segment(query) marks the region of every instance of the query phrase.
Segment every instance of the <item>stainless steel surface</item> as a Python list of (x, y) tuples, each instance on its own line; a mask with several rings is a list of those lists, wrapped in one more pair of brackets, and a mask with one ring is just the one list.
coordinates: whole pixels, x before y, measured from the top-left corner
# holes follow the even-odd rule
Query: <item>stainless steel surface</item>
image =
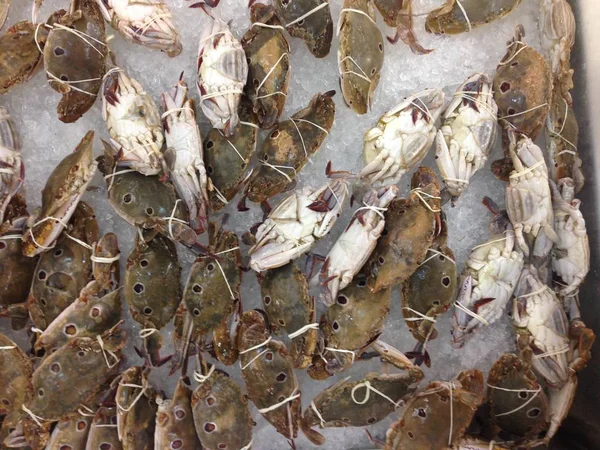
[[(575, 11), (578, 27), (576, 48), (573, 57), (572, 66), (576, 69), (574, 100), (576, 113), (579, 121), (580, 131), (579, 147), (582, 157), (586, 178), (586, 184), (580, 195), (584, 207), (584, 211), (591, 249), (591, 270), (580, 292), (582, 316), (587, 326), (593, 329), (597, 336), (600, 334), (600, 226), (598, 214), (600, 207), (600, 158), (597, 152), (600, 144), (600, 123), (597, 117), (600, 111), (600, 54), (598, 50), (600, 43), (600, 11), (598, 0), (573, 0), (571, 3)], [(593, 350), (593, 357), (589, 365), (579, 376), (579, 388), (570, 415), (564, 423), (551, 445), (552, 449), (576, 450), (581, 449), (600, 449), (600, 418), (598, 413), (600, 405), (600, 358), (598, 342)]]

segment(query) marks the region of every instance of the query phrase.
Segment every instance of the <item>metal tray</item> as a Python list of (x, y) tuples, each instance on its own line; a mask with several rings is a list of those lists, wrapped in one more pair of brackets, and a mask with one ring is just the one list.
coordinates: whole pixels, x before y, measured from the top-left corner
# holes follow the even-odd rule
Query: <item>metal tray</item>
[[(585, 207), (586, 224), (591, 248), (591, 270), (580, 292), (582, 316), (587, 325), (598, 335), (600, 331), (600, 306), (596, 300), (600, 294), (600, 273), (598, 269), (600, 262), (600, 224), (598, 218), (598, 212), (600, 205), (600, 160), (594, 151), (600, 144), (600, 124), (595, 117), (600, 100), (600, 55), (597, 50), (597, 46), (600, 41), (600, 29), (598, 25), (600, 18), (600, 10), (595, 0), (581, 0), (571, 3), (577, 19), (577, 43), (573, 53), (572, 67), (576, 69), (575, 77), (574, 104), (580, 127), (579, 145), (586, 177), (586, 185), (579, 195)], [(600, 361), (595, 347), (595, 356), (585, 370), (580, 373), (578, 391), (571, 411), (549, 448), (571, 450), (600, 448), (600, 422), (596, 413), (600, 400)]]

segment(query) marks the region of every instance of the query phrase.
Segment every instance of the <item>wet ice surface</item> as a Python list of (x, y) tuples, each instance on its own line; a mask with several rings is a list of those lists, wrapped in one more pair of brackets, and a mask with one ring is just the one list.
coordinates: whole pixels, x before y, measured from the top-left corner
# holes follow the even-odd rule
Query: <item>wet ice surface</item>
[[(315, 93), (336, 89), (337, 112), (334, 126), (320, 151), (298, 176), (298, 185), (318, 186), (326, 182), (324, 172), (327, 161), (332, 161), (335, 170), (357, 170), (361, 165), (362, 137), (384, 112), (400, 102), (403, 97), (425, 88), (443, 88), (449, 95), (469, 76), (476, 72), (493, 73), (517, 24), (522, 22), (527, 32), (526, 43), (540, 49), (537, 28), (537, 1), (524, 2), (508, 17), (467, 34), (450, 37), (438, 37), (427, 34), (423, 27), (425, 16), (415, 17), (415, 28), (423, 46), (436, 50), (429, 55), (417, 56), (401, 43), (394, 46), (385, 41), (385, 60), (380, 83), (375, 95), (373, 111), (360, 117), (345, 106), (339, 90), (337, 62), (337, 40), (334, 36), (331, 54), (323, 60), (317, 60), (310, 55), (302, 41), (290, 38), (292, 74), (284, 118), (305, 106)], [(102, 150), (99, 138), (108, 138), (99, 102), (76, 124), (64, 124), (57, 119), (56, 109), (60, 96), (50, 88), (41, 70), (33, 79), (2, 97), (1, 102), (12, 114), (21, 138), (26, 171), (25, 193), (30, 209), (40, 205), (41, 191), (49, 174), (60, 160), (70, 152), (89, 129), (96, 130), (95, 152), (98, 156)], [(109, 43), (119, 65), (144, 85), (158, 102), (161, 93), (175, 84), (181, 72), (191, 88), (190, 93), (197, 100), (194, 78), (198, 37), (206, 23), (203, 11), (188, 9), (185, 0), (167, 0), (182, 36), (184, 52), (172, 60), (164, 54), (127, 42), (108, 26), (107, 32), (116, 36)], [(507, 317), (481, 332), (462, 349), (453, 349), (450, 344), (450, 314), (437, 320), (438, 339), (428, 345), (433, 364), (422, 386), (435, 379), (449, 380), (461, 369), (475, 367), (487, 372), (499, 355), (514, 348), (513, 328)], [(487, 195), (502, 205), (504, 196), (503, 185), (490, 174), (489, 164), (472, 178), (469, 188), (453, 209), (449, 204), (444, 207), (449, 223), (449, 242), (461, 270), (470, 249), (488, 238), (488, 213), (481, 203), (482, 196)], [(133, 245), (134, 230), (115, 213), (107, 203), (103, 180), (97, 174), (92, 184), (100, 189), (84, 194), (84, 200), (94, 206), (102, 233), (113, 231), (118, 234), (122, 253), (122, 266)], [(303, 372), (298, 372), (305, 409), (313, 397), (324, 388), (349, 375), (357, 377), (369, 371), (382, 369), (377, 361), (358, 363), (347, 372), (324, 382), (314, 382)], [(323, 449), (364, 449), (373, 447), (362, 428), (324, 429), (327, 441)], [(401, 316), (397, 289), (383, 339), (403, 351), (412, 350), (414, 342)], [(253, 449), (284, 449), (288, 444), (251, 406), (255, 422)], [(235, 34), (240, 38), (249, 26), (245, 0), (223, 0), (216, 11), (225, 20), (230, 20)], [(260, 209), (254, 205), (248, 213), (237, 213), (234, 208), (226, 209), (232, 214), (227, 225), (240, 235), (261, 217)], [(260, 292), (254, 275), (250, 272), (244, 275), (242, 297), (245, 310), (261, 306)], [(325, 254), (348, 223), (351, 212), (348, 207), (331, 234), (316, 245), (316, 253)], [(142, 363), (132, 350), (133, 345), (140, 346), (139, 327), (124, 309), (125, 324), (131, 331), (127, 364)], [(30, 2), (13, 2), (7, 24), (30, 18)], [(154, 370), (153, 377), (156, 387), (171, 393), (177, 377), (166, 378), (166, 368)], [(414, 13), (420, 15), (440, 5), (443, 0), (414, 0)], [(39, 16), (44, 19), (55, 9), (69, 7), (66, 0), (46, 0)], [(400, 415), (402, 410), (370, 428), (371, 433), (382, 440), (391, 420)], [(185, 281), (193, 256), (180, 246), (180, 257)], [(164, 354), (170, 354), (172, 324), (162, 331), (165, 338)], [(315, 448), (301, 434), (295, 442), (298, 449)], [(342, 1), (331, 1), (332, 15), (337, 23)], [(238, 364), (224, 369), (240, 381)], [(203, 134), (210, 128), (205, 118), (198, 117)], [(379, 16), (378, 22), (384, 34), (391, 35), (394, 30), (386, 28)], [(406, 176), (401, 183), (402, 193), (406, 193), (410, 177)], [(423, 164), (435, 167), (432, 151)], [(498, 143), (490, 160), (498, 158), (501, 151)], [(0, 327), (3, 331), (9, 328), (7, 320), (1, 320)], [(19, 342), (24, 344), (24, 333), (19, 333)]]

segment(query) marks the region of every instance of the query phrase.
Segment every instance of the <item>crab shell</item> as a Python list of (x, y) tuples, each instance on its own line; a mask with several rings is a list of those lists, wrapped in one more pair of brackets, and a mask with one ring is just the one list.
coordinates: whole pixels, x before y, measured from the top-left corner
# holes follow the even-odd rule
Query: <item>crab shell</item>
[[(351, 381), (347, 378), (329, 387), (317, 395), (304, 413), (301, 423), (302, 430), (314, 444), (319, 445), (325, 443), (325, 438), (319, 433), (310, 428), (319, 424), (321, 428), (334, 427), (361, 427), (370, 425), (381, 421), (403, 404), (403, 400), (415, 392), (418, 384), (423, 377), (423, 373), (418, 368), (408, 373), (391, 374), (367, 373), (364, 378), (356, 381)], [(371, 387), (378, 391), (371, 391)]]
[(516, 290), (516, 296), (513, 303), (513, 322), (517, 330), (517, 344), (525, 361), (530, 363), (538, 374), (552, 387), (561, 388), (568, 381), (571, 371), (569, 365), (569, 323), (562, 304), (551, 289), (540, 281), (534, 268), (530, 267), (524, 271), (520, 284)]
[(202, 139), (196, 119), (193, 101), (187, 98), (187, 85), (181, 79), (177, 85), (162, 95), (162, 104), (165, 111), (163, 120), (167, 148), (164, 153), (164, 163), (166, 167), (166, 171), (173, 182), (180, 198), (184, 200), (187, 206), (193, 227), (198, 234), (204, 233), (208, 225), (208, 212), (207, 175), (203, 160)]
[[(0, 37), (0, 95), (8, 92), (12, 86), (26, 82), (32, 77), (41, 65), (43, 60), (43, 56), (36, 43), (36, 34), (37, 26), (27, 21), (23, 21), (15, 24), (7, 30), (7, 32)], [(39, 33), (38, 40), (39, 45), (43, 47), (47, 38), (47, 34), (43, 32)]]
[[(0, 363), (0, 415), (3, 416), (7, 426), (14, 423), (19, 418), (22, 411), (20, 406), (26, 401), (27, 388), (33, 372), (33, 365), (25, 353), (9, 338), (5, 335), (0, 333)], [(3, 425), (0, 429), (0, 436), (4, 438), (8, 431)]]
[(52, 433), (49, 441), (46, 447), (47, 450), (61, 450), (69, 447), (77, 449), (83, 449), (87, 441), (88, 435), (93, 417), (84, 416), (77, 412), (77, 414), (69, 418), (59, 421)]
[(411, 185), (413, 189), (408, 199), (397, 199), (391, 202), (385, 214), (386, 223), (382, 237), (378, 240), (374, 251), (365, 266), (370, 276), (367, 284), (373, 293), (382, 289), (386, 289), (402, 282), (412, 275), (419, 265), (424, 259), (436, 235), (438, 226), (440, 208), (439, 185), (436, 176), (432, 169), (420, 167), (413, 177)]
[(124, 287), (124, 295), (129, 307), (132, 318), (147, 328), (162, 329), (172, 318), (181, 301), (181, 295), (180, 280), (181, 268), (178, 264), (176, 246), (172, 241), (165, 237), (158, 235), (148, 242), (138, 239), (135, 246), (127, 260)]
[[(44, 329), (52, 323), (58, 315), (77, 299), (81, 290), (91, 281), (93, 268), (92, 251), (64, 234), (52, 250), (41, 255), (35, 270), (30, 292), (27, 300), (30, 316), (37, 328)], [(90, 246), (98, 240), (98, 226), (92, 208), (84, 202), (80, 202), (77, 207), (67, 230), (68, 234)]]
[(553, 228), (554, 220), (550, 188), (548, 182), (548, 171), (541, 149), (527, 137), (522, 137), (518, 142), (515, 150), (510, 152), (514, 167), (510, 175), (510, 181), (505, 192), (505, 199), (508, 215), (513, 225), (518, 243), (525, 255), (530, 255), (530, 250), (524, 238), (528, 237), (533, 243), (533, 255), (542, 258), (548, 255), (553, 243), (559, 240)]
[(106, 74), (102, 94), (103, 119), (105, 120), (112, 144), (119, 150), (117, 156), (119, 166), (129, 167), (145, 175), (157, 175), (161, 170), (161, 150), (164, 140), (162, 125), (158, 108), (154, 100), (137, 80), (128, 76), (121, 68), (114, 68)]
[[(288, 335), (298, 332), (308, 325), (316, 323), (316, 307), (314, 297), (309, 296), (309, 288), (307, 279), (292, 261), (283, 267), (269, 270), (259, 275), (263, 305), (270, 325), (271, 332), (279, 335), (283, 329)], [(316, 348), (319, 330), (307, 328), (304, 332), (292, 339), (290, 353), (294, 362), (294, 368), (303, 369), (309, 365)]]
[[(268, 325), (262, 313), (257, 310), (243, 312), (240, 324), (238, 346), (240, 353), (240, 363), (248, 397), (255, 405), (267, 421), (273, 425), (278, 432), (288, 439), (292, 440), (297, 436), (299, 421), (301, 417), (301, 402), (298, 382), (294, 371), (292, 359), (283, 343), (276, 340), (266, 342), (269, 336)], [(269, 409), (282, 402), (276, 409)]]
[(5, 108), (0, 107), (0, 160), (3, 170), (0, 174), (0, 224), (3, 224), (5, 220), (5, 213), (12, 198), (16, 195), (24, 180), (25, 176), (25, 170), (21, 153), (21, 145), (11, 117)]
[[(138, 366), (132, 366), (121, 375), (116, 392), (117, 412), (117, 428), (119, 437), (121, 441), (123, 450), (155, 450), (154, 440), (157, 406), (155, 402), (156, 395), (154, 389), (148, 385), (149, 369), (144, 369)], [(126, 384), (140, 386), (140, 387), (125, 386)]]
[(582, 161), (577, 149), (579, 138), (579, 126), (574, 112), (568, 104), (566, 100), (560, 96), (555, 95), (553, 101), (552, 107), (549, 112), (546, 124), (546, 138), (547, 144), (546, 148), (550, 157), (551, 163), (549, 167), (552, 179), (556, 182), (563, 178), (571, 178), (575, 184), (575, 192), (577, 193), (583, 188), (585, 181), (585, 177), (582, 168)]
[(447, 310), (455, 296), (457, 281), (456, 264), (452, 250), (445, 245), (439, 245), (431, 248), (425, 260), (403, 284), (402, 289), (402, 314), (414, 338), (422, 343), (436, 338), (438, 331), (432, 330), (434, 323), (429, 319), (424, 318), (423, 316), (433, 319)]
[(576, 23), (574, 14), (572, 8), (567, 0), (542, 0), (540, 7), (540, 24), (542, 45), (555, 80), (555, 90), (556, 94), (562, 97), (571, 105), (573, 101), (569, 92), (574, 86), (573, 81), (573, 71), (570, 66), (571, 51), (575, 42), (576, 28)]
[(92, 450), (101, 449), (101, 445), (106, 444), (111, 445), (110, 450), (122, 450), (122, 447), (118, 437), (118, 433), (116, 429), (117, 417), (117, 407), (100, 406), (96, 412), (90, 428), (86, 445), (85, 450)]
[(250, 201), (260, 203), (284, 191), (306, 164), (309, 158), (319, 150), (333, 125), (335, 114), (335, 104), (332, 98), (334, 91), (314, 95), (307, 107), (297, 112), (289, 119), (277, 124), (269, 136), (263, 143), (257, 155), (261, 163), (258, 169), (254, 170), (248, 181), (245, 193)]
[[(246, 86), (246, 94), (252, 101), (254, 110), (258, 117), (258, 122), (262, 129), (270, 129), (277, 123), (284, 109), (290, 76), (290, 50), (289, 45), (282, 31), (276, 28), (270, 28), (259, 26), (252, 26), (242, 39), (241, 44), (248, 60), (248, 77), (250, 81)], [(251, 11), (251, 18), (254, 23), (262, 23), (274, 26), (279, 26), (281, 22), (276, 18), (274, 9), (259, 3), (253, 5)]]
[(197, 62), (198, 74), (197, 84), (202, 111), (214, 127), (222, 130), (227, 136), (231, 135), (239, 122), (238, 109), (242, 93), (248, 77), (248, 65), (245, 53), (240, 43), (235, 37), (226, 23), (218, 18), (209, 16), (211, 24), (205, 28), (201, 36)]
[(167, 182), (162, 182), (158, 176), (145, 176), (136, 172), (129, 172), (112, 175), (116, 169), (113, 163), (113, 158), (108, 152), (98, 158), (102, 172), (107, 176), (108, 200), (117, 214), (130, 224), (147, 229), (154, 229), (171, 238), (189, 244), (194, 243), (196, 239), (196, 234), (187, 224), (189, 216), (184, 204), (181, 200), (178, 200), (176, 192), (172, 184)]
[[(109, 381), (118, 372), (117, 364), (110, 368), (107, 363), (114, 364), (119, 362), (119, 352), (124, 346), (127, 338), (124, 332), (119, 330), (111, 330), (101, 336), (103, 348), (96, 338), (78, 338), (73, 340), (46, 357), (33, 373), (29, 400), (26, 405), (35, 415), (41, 417), (43, 421), (57, 421), (76, 411), (79, 407), (94, 398), (100, 391), (102, 385)], [(113, 358), (107, 351), (112, 352), (117, 359)]]
[(325, 58), (329, 53), (333, 35), (333, 22), (329, 5), (327, 1), (323, 0), (297, 0), (293, 1), (281, 0), (274, 0), (273, 5), (280, 21), (284, 23), (286, 29), (290, 35), (304, 40), (311, 54), (317, 58)]
[(509, 127), (514, 129), (534, 140), (538, 137), (544, 125), (552, 100), (553, 79), (551, 71), (543, 56), (534, 49), (523, 43), (524, 33), (522, 26), (517, 26), (514, 39), (508, 43), (507, 53), (498, 66), (493, 85), (494, 98), (498, 107), (498, 113), (500, 122), (505, 128)]
[(239, 114), (240, 120), (231, 137), (227, 137), (218, 128), (213, 128), (206, 136), (204, 142), (204, 161), (209, 178), (208, 183), (208, 192), (211, 208), (214, 212), (218, 211), (234, 198), (248, 175), (247, 170), (250, 160), (256, 149), (258, 134), (258, 120), (251, 103), (247, 98), (243, 97), (241, 102)]
[(426, 21), (425, 28), (429, 33), (442, 34), (448, 34), (452, 35), (471, 31), (471, 29), (481, 26), (502, 18), (514, 10), (521, 2), (521, 0), (504, 0), (489, 2), (488, 1), (482, 2), (475, 0), (460, 1), (454, 0), (446, 0), (446, 3), (441, 7), (431, 12), (428, 16)]
[(283, 199), (281, 203), (270, 212), (268, 217), (259, 227), (256, 233), (256, 244), (249, 249), (250, 261), (250, 267), (257, 272), (283, 266), (311, 249), (317, 240), (328, 234), (335, 224), (345, 201), (348, 191), (347, 181), (343, 179), (334, 179), (317, 190), (306, 188), (301, 192), (296, 192)]
[(525, 440), (536, 437), (547, 428), (549, 407), (548, 400), (531, 367), (514, 354), (505, 354), (492, 366), (487, 380), (488, 388), (487, 396), (490, 406), (490, 413), (493, 423), (503, 431), (513, 436), (519, 440)]
[(61, 161), (51, 173), (42, 192), (42, 205), (41, 212), (37, 220), (23, 235), (23, 246), (22, 251), (25, 256), (33, 256), (52, 248), (56, 240), (73, 214), (81, 197), (86, 190), (88, 185), (96, 172), (97, 164), (92, 155), (92, 146), (94, 135), (94, 131), (88, 131), (75, 150)]
[(366, 114), (372, 107), (374, 92), (378, 85), (384, 56), (383, 36), (376, 23), (376, 9), (371, 0), (344, 0), (343, 9), (338, 22), (338, 33), (340, 44), (338, 51), (338, 61), (342, 94), (347, 105), (359, 114)]
[[(23, 328), (29, 316), (27, 309), (26, 302), (30, 289), (36, 266), (38, 262), (37, 257), (32, 258), (22, 255), (22, 243), (20, 239), (2, 239), (6, 236), (21, 235), (27, 217), (12, 218), (0, 228), (0, 276), (3, 282), (0, 288), (0, 316), (11, 317), (13, 329)], [(13, 198), (7, 210), (7, 220), (11, 214), (11, 206), (23, 200), (18, 196)], [(25, 209), (21, 214), (28, 214)]]
[[(61, 10), (51, 16), (48, 24), (53, 27), (48, 33), (47, 41), (44, 47), (44, 68), (52, 88), (63, 95), (58, 107), (58, 115), (60, 120), (67, 123), (75, 122), (92, 107), (98, 95), (106, 69), (105, 62), (108, 52), (108, 48), (105, 43), (105, 24), (100, 9), (94, 0), (83, 0), (73, 4), (71, 14)], [(77, 19), (74, 14), (81, 14)]]
[(191, 403), (195, 428), (202, 444), (207, 449), (214, 449), (223, 448), (236, 449), (250, 446), (252, 439), (252, 429), (255, 424), (248, 408), (248, 400), (236, 382), (223, 371), (215, 370), (208, 378), (197, 386), (193, 393)]
[(489, 76), (482, 74), (475, 74), (458, 88), (442, 117), (442, 125), (436, 137), (436, 162), (448, 190), (453, 196), (458, 196), (466, 189), (472, 176), (484, 166), (496, 140), (497, 132), (497, 107), (492, 95), (492, 81)]
[(462, 437), (483, 399), (483, 377), (480, 371), (472, 370), (461, 373), (457, 379), (451, 382), (432, 382), (424, 390), (415, 395), (405, 406), (403, 417), (397, 422), (393, 423), (387, 433), (386, 439), (385, 450), (429, 449), (434, 450), (448, 448)]
[[(382, 332), (391, 307), (391, 289), (385, 289), (372, 294), (366, 285), (366, 280), (364, 274), (359, 274), (351, 283), (351, 284), (337, 294), (335, 303), (329, 307), (321, 319), (321, 328), (326, 347), (350, 351), (359, 351), (378, 339)], [(353, 362), (350, 353), (325, 350), (327, 362), (326, 369), (328, 376), (346, 368)], [(318, 365), (311, 366), (313, 373), (318, 369)]]
[(172, 15), (168, 7), (163, 1), (131, 0), (95, 0), (99, 6), (105, 19), (126, 39), (134, 43), (140, 44), (146, 47), (160, 50), (166, 52), (168, 56), (174, 57), (180, 54), (182, 50), (182, 46), (179, 35), (172, 21)]
[(167, 449), (168, 448), (178, 448), (182, 450), (196, 450), (201, 447), (194, 426), (194, 419), (191, 404), (192, 391), (190, 387), (189, 379), (185, 377), (179, 380), (176, 386), (172, 399), (168, 400), (163, 400), (159, 402), (156, 417), (155, 440), (154, 438), (155, 448)]
[(365, 179), (375, 187), (396, 184), (400, 181), (401, 177), (422, 161), (433, 144), (436, 134), (435, 123), (443, 110), (445, 95), (440, 89), (427, 89), (409, 97), (383, 115), (378, 121), (377, 126), (369, 130), (364, 137), (364, 146), (363, 153), (366, 164), (358, 176)]
[(366, 262), (373, 251), (385, 225), (385, 221), (383, 213), (389, 204), (399, 193), (399, 188), (393, 185), (368, 192), (363, 199), (364, 207), (358, 209), (348, 226), (340, 236), (330, 251), (320, 272), (319, 276), (321, 283), (321, 299), (326, 305), (330, 306), (334, 303), (339, 291), (347, 287)]

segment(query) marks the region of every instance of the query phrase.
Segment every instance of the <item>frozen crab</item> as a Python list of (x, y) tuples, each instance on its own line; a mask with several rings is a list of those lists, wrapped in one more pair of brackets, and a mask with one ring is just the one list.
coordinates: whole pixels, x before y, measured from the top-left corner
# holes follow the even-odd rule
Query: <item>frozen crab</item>
[(438, 34), (448, 34), (452, 35), (470, 31), (474, 28), (484, 25), (501, 18), (507, 15), (521, 3), (521, 0), (477, 1), (479, 0), (446, 0), (445, 4), (441, 7), (433, 11), (428, 15), (425, 27), (428, 32)]
[(554, 228), (558, 236), (558, 241), (552, 249), (552, 269), (556, 276), (556, 282), (560, 287), (558, 292), (560, 296), (574, 295), (585, 278), (590, 268), (590, 250), (585, 221), (580, 209), (581, 201), (575, 198), (575, 189), (573, 180), (565, 178), (559, 181), (557, 186), (552, 182), (554, 214)]
[(162, 95), (162, 100), (164, 112), (163, 121), (167, 148), (164, 153), (164, 159), (168, 173), (174, 184), (179, 196), (186, 202), (193, 227), (197, 233), (202, 233), (207, 227), (209, 201), (207, 191), (207, 175), (203, 159), (202, 140), (199, 128), (196, 122), (195, 113), (192, 100), (187, 98), (187, 85), (180, 79), (178, 84), (170, 90)]
[[(452, 324), (452, 344), (456, 347), (462, 347), (466, 341), (468, 337), (483, 327), (491, 324), (501, 317), (517, 285), (523, 266), (523, 255), (519, 248), (515, 248), (515, 234), (504, 213), (498, 213), (491, 227), (493, 237), (484, 243), (473, 248), (466, 262), (461, 279), (461, 284), (455, 306)], [(487, 199), (488, 205), (492, 206), (491, 201)]]
[(21, 186), (25, 176), (21, 153), (21, 147), (18, 137), (14, 128), (14, 124), (8, 112), (4, 107), (0, 107), (0, 224), (4, 223), (5, 212), (12, 198), (17, 192)]
[(376, 126), (367, 132), (364, 138), (364, 156), (366, 165), (358, 175), (377, 187), (384, 185), (397, 184), (403, 175), (412, 169), (423, 160), (434, 141), (436, 132), (435, 124), (443, 109), (445, 95), (440, 89), (426, 89), (407, 98), (380, 118)]
[(312, 249), (317, 240), (328, 234), (334, 225), (344, 204), (348, 191), (347, 182), (343, 179), (333, 179), (317, 190), (309, 187), (288, 196), (276, 207), (269, 214), (267, 218), (259, 227), (256, 233), (256, 242), (249, 250), (250, 258), (250, 267), (257, 272), (282, 266)]
[(44, 47), (44, 68), (51, 87), (62, 95), (57, 110), (59, 119), (66, 123), (71, 123), (76, 121), (94, 105), (102, 84), (102, 79), (106, 71), (106, 57), (108, 53), (108, 48), (105, 42), (105, 23), (97, 3), (93, 0), (72, 0), (69, 12), (61, 10), (51, 16), (46, 26), (42, 28), (43, 32), (48, 32), (47, 41)]
[(88, 435), (93, 417), (89, 412), (85, 412), (83, 406), (80, 410), (87, 415), (83, 415), (79, 412), (67, 418), (61, 419), (53, 430), (45, 450), (58, 450), (70, 448), (84, 448), (87, 441)]
[(559, 389), (568, 383), (573, 373), (578, 371), (585, 367), (590, 356), (590, 349), (594, 341), (593, 331), (577, 325), (570, 328), (568, 318), (562, 303), (549, 286), (541, 282), (534, 267), (524, 270), (521, 281), (515, 293), (516, 297), (513, 303), (513, 321), (517, 329), (517, 345), (525, 361), (531, 363), (534, 369), (551, 387)]
[[(548, 179), (548, 171), (542, 150), (528, 137), (522, 135), (515, 145), (515, 134), (511, 133), (511, 144), (510, 153), (514, 168), (509, 175), (509, 182), (505, 192), (505, 199), (508, 215), (513, 225), (518, 245), (526, 256), (530, 254), (529, 244), (533, 247), (533, 255), (537, 257), (543, 257), (548, 254), (553, 243), (559, 240), (553, 228), (554, 222), (551, 194)], [(527, 237), (530, 241), (528, 246)]]
[(43, 54), (38, 49), (44, 45), (46, 36), (42, 33), (36, 41), (36, 25), (30, 22), (23, 21), (15, 24), (7, 30), (7, 32), (0, 37), (0, 94), (7, 93), (12, 86), (26, 82), (33, 76), (41, 65), (43, 60)]
[(179, 55), (182, 50), (182, 46), (179, 35), (172, 22), (172, 15), (167, 5), (161, 0), (95, 0), (100, 8), (105, 19), (124, 37), (129, 41), (143, 45), (150, 48), (162, 50), (172, 57)]
[(96, 171), (97, 164), (92, 155), (93, 131), (89, 131), (80, 142), (74, 152), (65, 157), (51, 173), (42, 192), (42, 208), (37, 217), (31, 217), (29, 227), (24, 233), (22, 250), (24, 255), (32, 256), (48, 250), (53, 247), (57, 238), (65, 227), (74, 212), (81, 197), (85, 191)]
[(578, 151), (579, 131), (579, 126), (574, 112), (563, 97), (555, 95), (553, 101), (546, 123), (546, 148), (551, 162), (549, 166), (552, 179), (556, 182), (563, 178), (570, 178), (574, 181), (575, 193), (577, 193), (583, 188), (585, 181), (585, 177), (582, 168), (582, 161)]
[(376, 423), (384, 419), (398, 408), (404, 404), (404, 400), (416, 391), (417, 385), (423, 377), (423, 373), (418, 369), (409, 372), (392, 374), (367, 373), (361, 380), (350, 380), (346, 378), (322, 391), (312, 400), (309, 408), (305, 411), (300, 424), (304, 433), (314, 444), (321, 445), (325, 442), (325, 437), (311, 428), (319, 424), (321, 428), (338, 427), (362, 427)]
[(337, 31), (340, 43), (338, 51), (338, 63), (341, 89), (346, 104), (359, 114), (365, 114), (372, 106), (374, 92), (378, 85), (384, 57), (383, 37), (376, 23), (376, 9), (371, 0), (344, 0), (343, 7), (340, 14)]
[(570, 66), (571, 51), (575, 41), (576, 25), (575, 19), (572, 8), (567, 0), (542, 0), (540, 4), (540, 24), (542, 45), (551, 68), (555, 83), (555, 92), (562, 96), (571, 106), (572, 100), (569, 92), (573, 87), (573, 71)]
[(426, 449), (441, 449), (454, 448), (453, 444), (457, 443), (465, 432), (483, 399), (483, 390), (484, 382), (482, 373), (476, 369), (460, 372), (456, 379), (446, 382), (434, 381), (408, 401), (404, 410), (402, 419), (392, 424), (386, 435), (385, 450)]
[(161, 150), (164, 140), (161, 121), (157, 105), (141, 84), (120, 69), (116, 68), (108, 72), (104, 81), (103, 98), (103, 117), (106, 122), (111, 141), (118, 150), (117, 160), (119, 165), (129, 167), (145, 175), (157, 175), (161, 169), (161, 163), (162, 155)]
[(489, 76), (482, 74), (475, 74), (459, 87), (442, 116), (442, 125), (436, 136), (436, 163), (449, 192), (453, 196), (459, 196), (468, 186), (471, 177), (484, 166), (495, 142), (497, 131), (497, 107), (492, 95), (492, 81)]
[(393, 185), (368, 192), (363, 199), (364, 206), (357, 210), (349, 225), (335, 243), (325, 261), (319, 275), (322, 291), (321, 298), (326, 305), (331, 306), (337, 297), (340, 290), (344, 289), (367, 261), (374, 249), (385, 225), (385, 217), (383, 213), (391, 201), (395, 199), (399, 192), (399, 188)]
[(222, 130), (228, 136), (232, 135), (239, 121), (238, 110), (241, 98), (248, 75), (248, 64), (244, 50), (241, 44), (232, 33), (228, 25), (220, 19), (208, 13), (210, 25), (205, 27), (200, 39), (197, 66), (198, 76), (197, 83), (202, 111), (214, 127)]

